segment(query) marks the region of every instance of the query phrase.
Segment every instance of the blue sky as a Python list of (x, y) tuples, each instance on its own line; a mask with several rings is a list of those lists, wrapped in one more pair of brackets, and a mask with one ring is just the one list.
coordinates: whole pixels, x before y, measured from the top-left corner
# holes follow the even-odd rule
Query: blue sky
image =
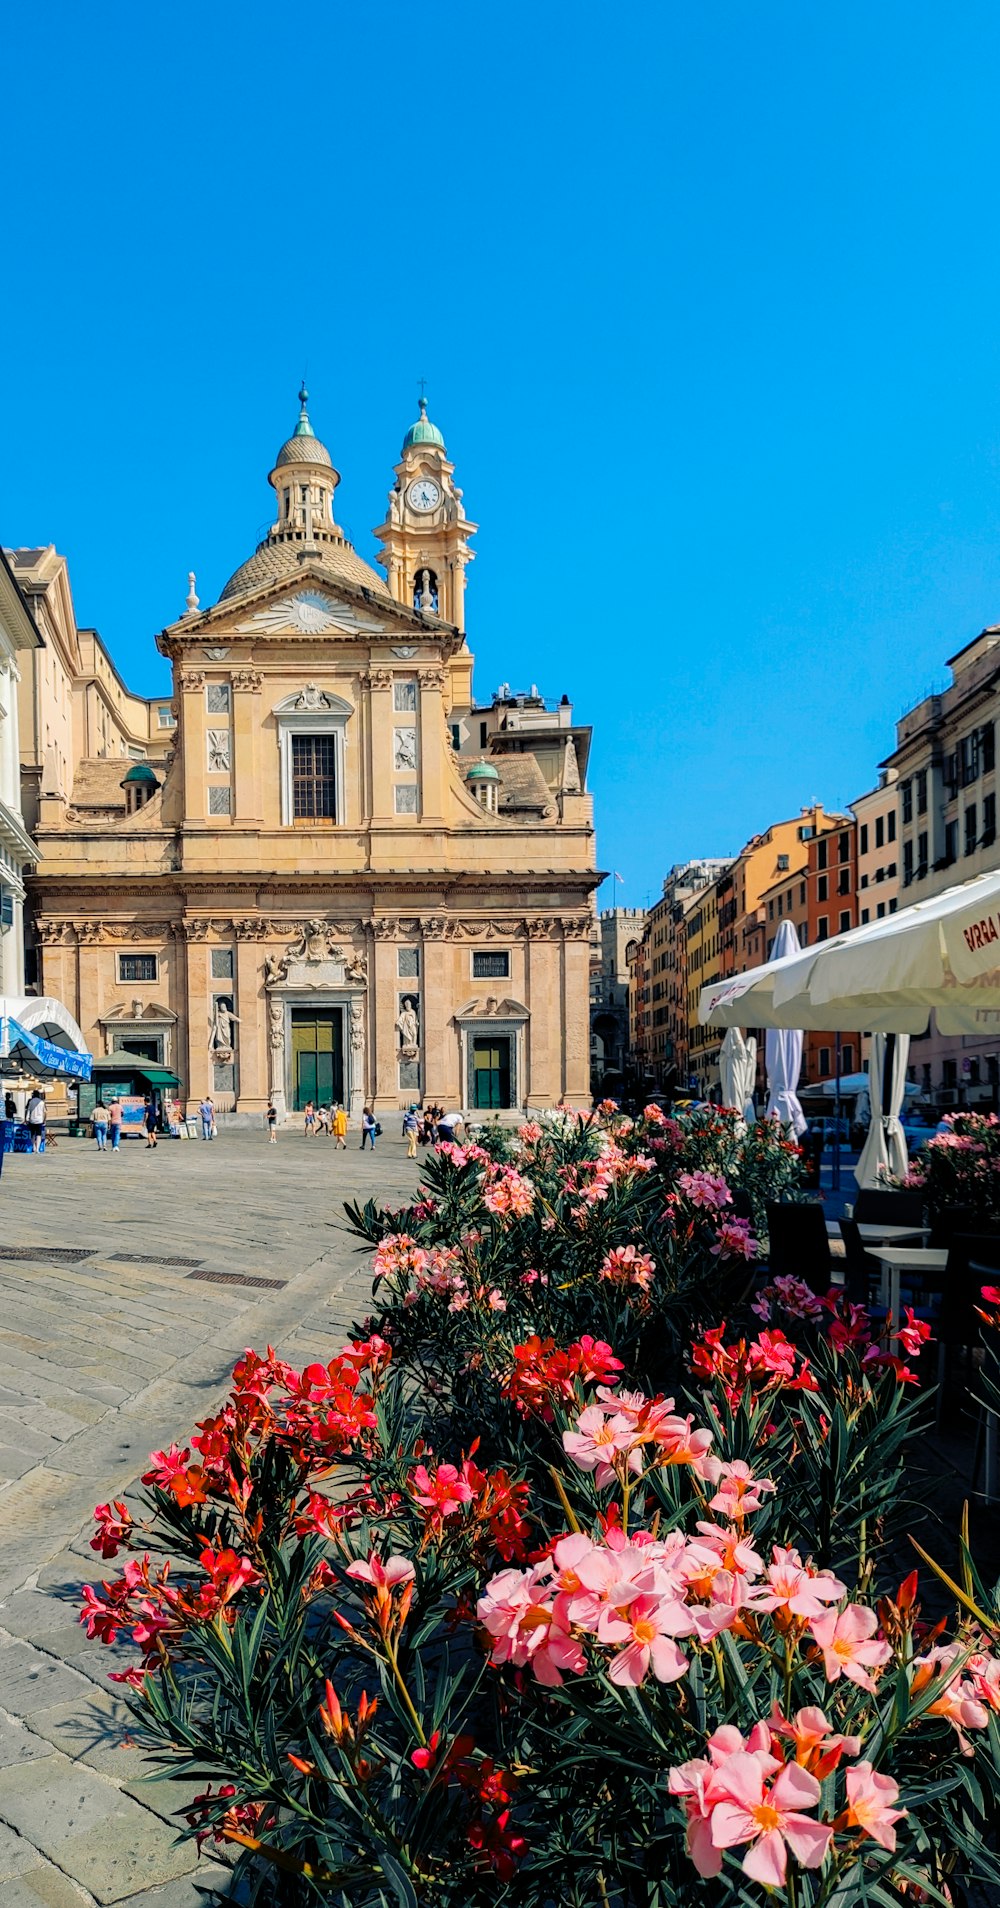
[(58, 0), (39, 26), (23, 7), (7, 23), (6, 228), (0, 343), (5, 373), (0, 535), (6, 543), (54, 542), (69, 559), (79, 621), (98, 625), (133, 687), (154, 694), (167, 680), (151, 638), (182, 610), (189, 567), (210, 602), (270, 519), (266, 470), (295, 417), (295, 389), (306, 368), (314, 423), (343, 474), (339, 517), (366, 556), (422, 375), (480, 532), (466, 601), (481, 695), (503, 679), (573, 696), (579, 718), (593, 721), (599, 864), (627, 878), (601, 901), (654, 899), (673, 860), (736, 850), (748, 834), (816, 797), (838, 806), (870, 786), (901, 710), (942, 679), (945, 659), (1000, 612), (1000, 298), (995, 129), (1000, 11), (976, 0), (847, 0), (837, 10), (774, 4), (503, 5), (263, 6), (71, 7)]

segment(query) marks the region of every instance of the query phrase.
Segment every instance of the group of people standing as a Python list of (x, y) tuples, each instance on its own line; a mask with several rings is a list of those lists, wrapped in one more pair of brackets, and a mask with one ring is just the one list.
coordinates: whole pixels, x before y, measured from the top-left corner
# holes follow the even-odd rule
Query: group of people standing
[[(348, 1116), (342, 1104), (334, 1106), (318, 1105), (309, 1100), (304, 1109), (304, 1125), (306, 1137), (316, 1137), (323, 1133), (335, 1140), (338, 1149), (346, 1147), (346, 1136), (348, 1129)], [(268, 1110), (268, 1121), (270, 1128), (270, 1137), (274, 1139), (277, 1115), (272, 1105)], [(275, 1116), (273, 1123), (270, 1117), (273, 1111)]]

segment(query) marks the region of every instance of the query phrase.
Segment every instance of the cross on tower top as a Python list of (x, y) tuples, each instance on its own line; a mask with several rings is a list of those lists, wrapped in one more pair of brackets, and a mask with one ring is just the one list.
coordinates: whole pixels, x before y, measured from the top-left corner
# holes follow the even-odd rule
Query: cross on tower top
[(420, 390), (422, 399), (425, 396), (427, 380), (423, 376), (417, 380)]

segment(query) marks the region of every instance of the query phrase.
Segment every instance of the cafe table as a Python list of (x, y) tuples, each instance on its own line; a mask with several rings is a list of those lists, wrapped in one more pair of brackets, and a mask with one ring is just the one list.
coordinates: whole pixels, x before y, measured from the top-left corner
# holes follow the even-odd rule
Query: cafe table
[(926, 1239), (930, 1233), (930, 1227), (898, 1225), (873, 1222), (867, 1223), (859, 1222), (858, 1229), (860, 1237), (866, 1247), (883, 1243), (887, 1245), (899, 1245)]
[(883, 1245), (870, 1248), (871, 1254), (879, 1263), (882, 1269), (881, 1300), (897, 1325), (900, 1318), (900, 1299), (902, 1274), (942, 1273), (947, 1266), (948, 1252), (946, 1248), (931, 1248), (915, 1245)]

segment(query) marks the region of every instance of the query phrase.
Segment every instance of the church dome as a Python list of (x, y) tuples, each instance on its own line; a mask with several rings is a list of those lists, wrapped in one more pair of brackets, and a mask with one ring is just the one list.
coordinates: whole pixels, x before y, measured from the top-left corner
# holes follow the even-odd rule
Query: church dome
[(360, 558), (348, 542), (328, 540), (307, 546), (294, 542), (264, 542), (252, 556), (240, 566), (224, 587), (219, 600), (223, 601), (274, 581), (299, 573), (304, 559), (328, 574), (332, 581), (340, 581), (352, 587), (373, 590), (383, 597), (388, 595), (386, 580)]
[(420, 416), (407, 432), (403, 441), (403, 451), (415, 446), (428, 445), (444, 450), (444, 441), (442, 433), (427, 417), (427, 406), (425, 398), (421, 396), (419, 403)]
[(465, 778), (467, 782), (483, 782), (488, 781), (499, 782), (501, 778), (498, 769), (486, 760), (479, 760), (471, 765)]
[(305, 463), (323, 465), (332, 469), (332, 459), (324, 444), (314, 436), (307, 412), (308, 392), (303, 383), (299, 391), (300, 415), (292, 436), (280, 448), (275, 461), (276, 468), (292, 464)]
[(147, 763), (137, 762), (128, 771), (120, 784), (122, 788), (132, 785), (151, 785), (159, 788), (159, 782), (155, 773)]

